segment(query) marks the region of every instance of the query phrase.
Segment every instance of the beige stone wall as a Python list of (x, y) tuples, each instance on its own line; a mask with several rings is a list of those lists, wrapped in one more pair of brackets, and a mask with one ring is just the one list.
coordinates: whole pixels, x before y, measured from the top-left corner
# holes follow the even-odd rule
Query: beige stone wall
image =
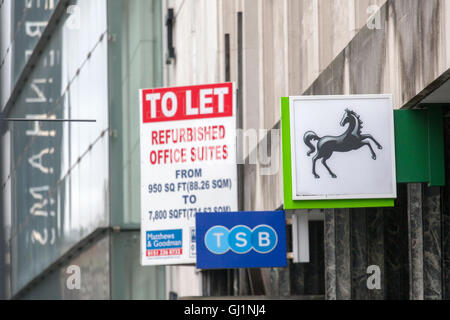
[[(171, 86), (200, 84), (205, 83), (212, 83), (221, 81), (219, 69), (219, 56), (220, 56), (218, 43), (219, 31), (219, 18), (218, 14), (217, 1), (207, 0), (168, 0), (166, 3), (168, 8), (172, 8), (175, 10), (176, 20), (174, 27), (174, 44), (176, 51), (176, 60), (165, 68), (165, 84)], [(165, 21), (166, 11), (163, 11), (163, 20)]]
[(224, 39), (226, 34), (230, 34), (231, 56), (231, 81), (237, 81), (237, 12), (243, 12), (243, 66), (244, 124), (246, 128), (271, 128), (280, 119), (279, 98), (286, 95), (301, 94), (347, 45), (354, 36), (366, 23), (370, 15), (366, 12), (370, 5), (382, 5), (386, 0), (220, 0), (168, 0), (167, 6), (175, 9), (176, 19), (174, 39), (177, 56), (176, 61), (166, 69), (166, 84), (171, 85), (193, 84), (225, 81), (225, 72)]
[[(231, 79), (237, 81), (237, 11), (243, 11), (244, 55), (243, 65), (244, 87), (244, 124), (246, 128), (272, 128), (280, 118), (279, 97), (289, 95), (300, 94), (308, 88), (317, 77), (347, 45), (358, 31), (365, 25), (370, 15), (366, 10), (372, 5), (382, 6), (386, 0), (244, 0), (218, 0), (218, 13), (220, 17), (219, 35), (218, 37), (220, 52), (224, 52), (224, 34), (229, 32), (231, 39)], [(221, 79), (224, 79), (224, 58), (222, 54), (219, 58)]]

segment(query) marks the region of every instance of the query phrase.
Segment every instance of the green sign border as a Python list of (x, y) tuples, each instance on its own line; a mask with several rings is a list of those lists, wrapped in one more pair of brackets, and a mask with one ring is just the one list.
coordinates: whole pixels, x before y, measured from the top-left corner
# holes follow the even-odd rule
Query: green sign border
[(290, 126), (290, 113), (289, 98), (284, 96), (281, 100), (281, 120), (282, 142), (283, 175), (284, 201), (284, 209), (288, 210), (303, 209), (321, 209), (344, 208), (359, 208), (382, 207), (394, 207), (394, 199), (356, 199), (334, 200), (311, 200), (301, 201), (293, 200), (292, 193), (292, 174), (291, 151)]

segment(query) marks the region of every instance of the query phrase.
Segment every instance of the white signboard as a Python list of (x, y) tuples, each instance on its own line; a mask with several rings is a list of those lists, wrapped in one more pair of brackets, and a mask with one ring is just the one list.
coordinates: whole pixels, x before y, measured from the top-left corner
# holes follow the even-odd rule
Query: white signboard
[(141, 108), (141, 242), (141, 265), (196, 264), (195, 216), (196, 212), (237, 212), (237, 188), (235, 90), (232, 83), (158, 89), (140, 90)]
[(395, 146), (392, 95), (357, 95), (353, 96), (312, 96), (290, 97), (293, 196), (294, 200), (360, 199), (381, 199), (396, 198)]

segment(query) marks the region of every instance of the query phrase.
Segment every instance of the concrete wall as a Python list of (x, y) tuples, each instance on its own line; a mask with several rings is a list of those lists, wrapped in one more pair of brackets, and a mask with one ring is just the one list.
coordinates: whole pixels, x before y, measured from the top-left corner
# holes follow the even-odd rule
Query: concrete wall
[[(230, 56), (231, 80), (238, 82), (238, 44), (237, 15), (240, 10), (243, 15), (242, 89), (243, 113), (243, 129), (270, 129), (278, 124), (280, 117), (280, 96), (301, 95), (332, 62), (366, 24), (370, 16), (367, 9), (373, 5), (382, 6), (386, 1), (375, 1), (329, 0), (325, 1), (309, 0), (280, 0), (256, 1), (258, 0), (233, 1), (221, 0), (218, 6), (220, 20), (219, 52), (223, 53), (225, 49), (225, 34), (229, 34), (231, 49)], [(245, 209), (254, 210), (275, 209), (282, 205), (282, 191), (281, 168), (275, 176), (262, 176), (260, 166), (245, 166)], [(224, 81), (224, 54), (219, 55), (221, 80)]]
[[(386, 1), (332, 0), (268, 0), (264, 1), (252, 0), (241, 1), (229, 0), (222, 0), (217, 3), (221, 23), (219, 39), (220, 52), (224, 52), (224, 34), (229, 33), (231, 38), (231, 79), (237, 82), (237, 12), (243, 11), (243, 74), (244, 80), (243, 89), (245, 114), (244, 128), (272, 128), (280, 117), (279, 99), (283, 96), (303, 93), (319, 75), (347, 45), (354, 36), (366, 23), (368, 19), (367, 9), (371, 4), (380, 6)], [(224, 65), (222, 55), (220, 72), (223, 80)]]
[[(218, 22), (217, 1), (205, 0), (196, 1), (188, 0), (167, 0), (167, 8), (173, 8), (176, 16), (173, 35), (174, 46), (176, 51), (176, 59), (166, 69), (166, 84), (171, 86), (200, 84), (205, 83), (212, 83), (220, 81), (219, 64), (218, 28), (219, 20)], [(163, 18), (165, 19), (167, 11), (163, 11)]]

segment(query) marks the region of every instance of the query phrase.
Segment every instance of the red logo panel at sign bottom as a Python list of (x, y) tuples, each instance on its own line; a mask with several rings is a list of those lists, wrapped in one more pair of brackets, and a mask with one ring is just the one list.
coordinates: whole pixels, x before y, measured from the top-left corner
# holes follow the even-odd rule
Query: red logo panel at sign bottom
[(169, 256), (182, 255), (182, 248), (179, 248), (175, 249), (166, 249), (148, 250), (146, 252), (146, 256), (149, 257), (154, 257)]

